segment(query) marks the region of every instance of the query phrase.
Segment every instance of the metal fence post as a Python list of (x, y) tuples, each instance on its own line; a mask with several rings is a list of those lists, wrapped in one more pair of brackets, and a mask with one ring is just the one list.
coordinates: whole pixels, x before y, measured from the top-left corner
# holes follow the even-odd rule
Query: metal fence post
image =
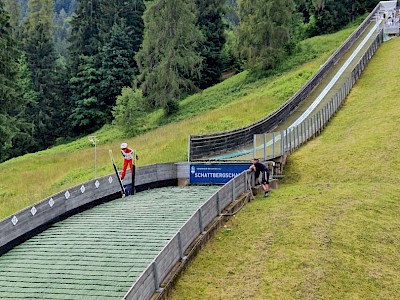
[(219, 216), (221, 212), (220, 203), (220, 197), (218, 192), (216, 195), (217, 199), (216, 200), (217, 204), (216, 202), (217, 206), (216, 204), (217, 208), (217, 213)]
[(304, 124), (304, 120), (300, 123), (299, 127), (300, 125), (299, 131), (300, 129), (300, 133), (299, 135), (300, 139), (299, 142), (299, 146), (300, 146), (304, 143), (303, 130)]
[(264, 155), (263, 159), (265, 162), (266, 158), (266, 133), (264, 133), (263, 136), (263, 147), (264, 151), (263, 155)]
[(191, 157), (190, 159), (191, 144), (191, 138), (189, 134), (188, 141), (188, 157), (187, 158), (189, 163), (190, 161)]
[(178, 240), (179, 254), (179, 255), (181, 259), (185, 258), (183, 256), (183, 248), (182, 244), (181, 231), (178, 231), (177, 236)]
[(275, 132), (273, 132), (272, 135), (272, 156), (274, 159), (275, 155)]
[(335, 112), (337, 112), (339, 108), (340, 104), (338, 93), (336, 93), (335, 98)]
[(200, 233), (202, 233), (204, 229), (203, 225), (202, 210), (200, 207), (198, 211), (199, 213), (199, 221)]
[(236, 198), (235, 187), (235, 180), (233, 177), (232, 182), (232, 200), (233, 202)]
[(247, 181), (248, 178), (246, 177), (248, 177), (247, 172), (246, 170), (244, 173), (244, 177), (243, 175), (244, 179), (244, 191), (242, 192), (246, 192), (248, 188)]
[(318, 111), (317, 116), (318, 114), (318, 134), (322, 133), (321, 132), (322, 124), (322, 115), (321, 111)]
[(256, 157), (256, 147), (257, 137), (255, 133), (253, 136), (253, 157)]
[(305, 138), (307, 142), (309, 140), (310, 126), (310, 119), (308, 119), (310, 118), (306, 119), (305, 130)]
[(313, 117), (313, 136), (314, 138), (317, 134), (317, 117), (315, 114)]
[(160, 291), (159, 279), (158, 277), (157, 262), (155, 261), (153, 261), (153, 272), (155, 288), (156, 291)]
[(289, 140), (290, 142), (289, 137), (289, 133), (290, 135), (289, 131), (290, 133), (289, 129), (286, 129), (285, 142), (285, 153), (287, 153), (289, 151), (290, 147)]

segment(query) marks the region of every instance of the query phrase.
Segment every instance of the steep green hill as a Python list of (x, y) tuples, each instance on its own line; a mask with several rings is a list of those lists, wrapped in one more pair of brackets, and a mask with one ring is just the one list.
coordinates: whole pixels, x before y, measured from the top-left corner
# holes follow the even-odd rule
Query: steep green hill
[(399, 258), (400, 240), (400, 130), (399, 86), (400, 72), (400, 60), (396, 59), (400, 46), (400, 39), (395, 39), (382, 45), (351, 92), (344, 105), (321, 135), (291, 155), (285, 173), (286, 177), (278, 190), (274, 190), (269, 198), (258, 198), (244, 207), (207, 245), (196, 258), (192, 265), (178, 282), (176, 290), (170, 299), (400, 299), (400, 262)]
[[(132, 138), (125, 138), (117, 128), (108, 126), (95, 133), (99, 141), (97, 148), (97, 176), (113, 173), (108, 154), (108, 149), (113, 149), (117, 159), (121, 141), (127, 141), (131, 147), (137, 149), (140, 159), (137, 166), (160, 162), (187, 161), (187, 140), (189, 135), (231, 129), (243, 126), (263, 118), (277, 108), (299, 89), (354, 30), (355, 26), (335, 34), (317, 37), (302, 42), (301, 46), (302, 50), (285, 62), (280, 71), (258, 80), (246, 71), (236, 75), (223, 82), (200, 93), (183, 100), (180, 105), (180, 112), (172, 119), (166, 120), (161, 117), (161, 112), (156, 112), (147, 116), (147, 128), (153, 129), (145, 134)], [(22, 156), (0, 164), (0, 219), (10, 215), (59, 191), (88, 180), (94, 178), (94, 148), (86, 137), (76, 141), (33, 154)], [(159, 127), (161, 123), (169, 122), (169, 124)]]

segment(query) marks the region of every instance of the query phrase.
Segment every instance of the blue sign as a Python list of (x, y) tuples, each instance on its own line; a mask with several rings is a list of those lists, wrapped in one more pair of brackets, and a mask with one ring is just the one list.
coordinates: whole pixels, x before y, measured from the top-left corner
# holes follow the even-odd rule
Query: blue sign
[(190, 166), (190, 184), (224, 184), (244, 171), (249, 169), (250, 164), (194, 164)]

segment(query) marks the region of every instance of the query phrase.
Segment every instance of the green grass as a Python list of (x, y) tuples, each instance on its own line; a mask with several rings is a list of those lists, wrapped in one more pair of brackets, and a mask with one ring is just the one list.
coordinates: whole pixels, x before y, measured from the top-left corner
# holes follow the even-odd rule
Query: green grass
[(344, 106), (321, 135), (290, 156), (285, 171), (285, 177), (278, 190), (274, 190), (268, 199), (258, 197), (227, 223), (205, 247), (195, 259), (192, 265), (178, 281), (175, 291), (169, 299), (400, 299), (400, 262), (399, 258), (400, 240), (400, 145), (400, 108), (398, 100), (400, 93), (400, 60), (394, 60), (400, 47), (400, 38), (382, 45), (349, 96)]
[[(274, 96), (278, 99), (284, 99), (286, 100), (298, 90), (298, 83), (294, 79), (292, 88), (291, 81), (287, 82), (288, 78), (284, 80), (278, 81), (283, 75), (317, 58), (320, 64), (324, 63), (327, 59), (358, 26), (353, 24), (346, 29), (332, 35), (326, 35), (310, 38), (299, 43), (298, 47), (300, 50), (290, 57), (283, 61), (275, 71), (270, 71), (266, 74), (251, 73), (245, 71), (221, 83), (189, 97), (180, 102), (180, 109), (178, 113), (165, 119), (160, 111), (153, 113), (151, 119), (154, 123), (147, 125), (150, 128), (167, 122), (183, 120), (196, 115), (229, 105), (229, 104), (252, 94), (259, 89), (263, 89), (266, 85), (273, 83), (279, 86), (286, 83), (288, 88), (279, 88), (274, 90)], [(315, 67), (296, 74), (302, 79), (311, 77), (319, 67), (321, 65), (315, 65)]]
[[(99, 141), (97, 148), (97, 176), (105, 175), (113, 172), (108, 153), (109, 148), (113, 150), (119, 167), (121, 163), (119, 152), (119, 146), (122, 141), (128, 142), (131, 147), (137, 149), (139, 157), (138, 166), (161, 162), (187, 161), (188, 135), (227, 130), (244, 126), (261, 119), (277, 108), (299, 89), (351, 33), (356, 28), (353, 27), (331, 35), (313, 38), (302, 43), (303, 47), (307, 51), (291, 58), (293, 65), (300, 65), (288, 71), (281, 71), (268, 77), (256, 80), (253, 75), (245, 71), (230, 78), (220, 84), (182, 101), (179, 113), (172, 119), (162, 121), (162, 113), (158, 111), (147, 117), (149, 128), (154, 128), (163, 122), (171, 122), (166, 125), (133, 138), (125, 138), (116, 127), (107, 126), (95, 133)], [(68, 144), (60, 145), (44, 151), (19, 157), (0, 164), (0, 220), (20, 210), (62, 190), (94, 178), (94, 146), (84, 137)], [(309, 59), (307, 63), (299, 64)]]

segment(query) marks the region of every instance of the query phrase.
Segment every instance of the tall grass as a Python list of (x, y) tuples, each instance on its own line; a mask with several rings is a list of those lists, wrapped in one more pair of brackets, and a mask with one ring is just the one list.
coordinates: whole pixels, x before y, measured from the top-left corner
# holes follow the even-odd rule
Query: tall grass
[[(303, 48), (307, 50), (306, 54), (299, 52), (297, 56), (291, 58), (299, 64), (306, 60), (310, 61), (289, 71), (280, 73), (269, 77), (256, 80), (247, 72), (243, 72), (215, 86), (182, 101), (179, 112), (174, 119), (162, 121), (162, 115), (159, 111), (147, 116), (148, 127), (156, 129), (134, 138), (125, 138), (115, 127), (107, 126), (94, 134), (98, 137), (97, 152), (97, 176), (109, 174), (113, 172), (108, 153), (109, 148), (113, 150), (120, 168), (119, 149), (120, 142), (124, 141), (137, 150), (139, 157), (138, 166), (160, 162), (187, 161), (187, 142), (189, 134), (199, 134), (231, 129), (243, 126), (263, 118), (278, 107), (298, 90), (312, 75), (319, 67), (353, 31), (354, 27), (331, 35), (313, 38), (303, 42)], [(51, 195), (64, 189), (94, 178), (94, 148), (85, 136), (76, 141), (40, 152), (19, 157), (0, 164), (0, 219), (10, 215)], [(157, 128), (161, 122), (169, 122), (167, 125)]]
[(286, 177), (278, 190), (273, 191), (269, 198), (257, 198), (227, 223), (225, 228), (209, 242), (177, 284), (176, 289), (170, 299), (400, 299), (400, 217), (400, 171), (400, 113), (399, 98), (400, 60), (396, 59), (400, 45), (400, 38), (382, 45), (345, 102), (344, 106), (321, 135), (290, 156), (285, 173)]

